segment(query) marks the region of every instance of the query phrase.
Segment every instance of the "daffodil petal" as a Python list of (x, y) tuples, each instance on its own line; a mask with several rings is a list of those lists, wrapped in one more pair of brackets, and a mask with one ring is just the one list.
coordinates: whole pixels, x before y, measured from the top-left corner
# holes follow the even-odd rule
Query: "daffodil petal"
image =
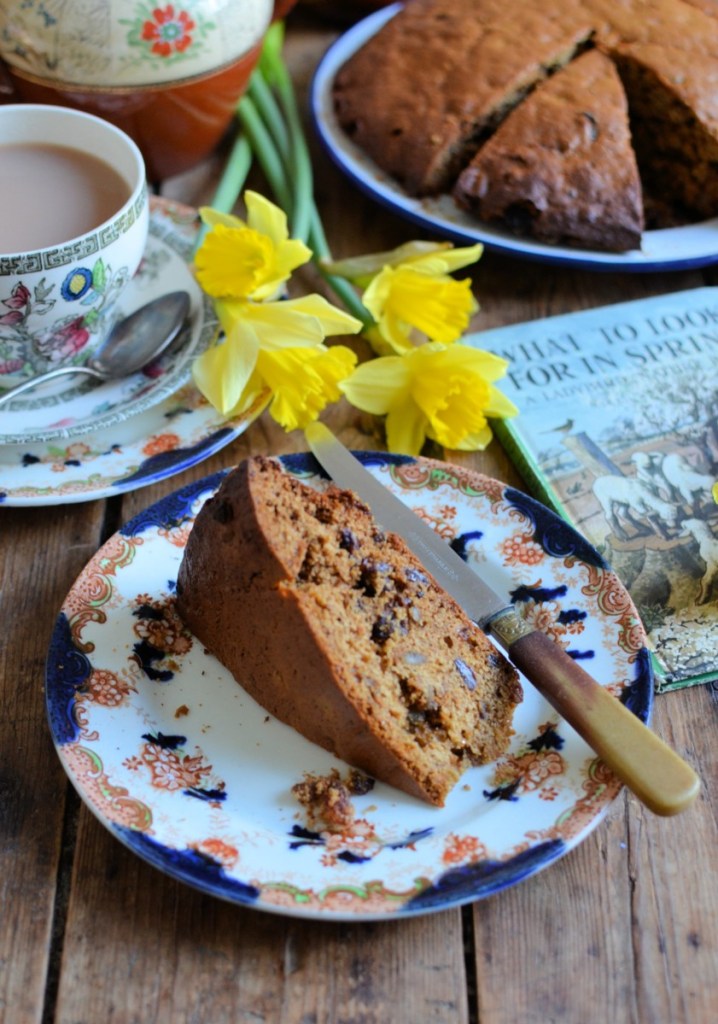
[(357, 333), (362, 327), (361, 321), (333, 305), (320, 295), (314, 293), (295, 299), (286, 300), (284, 304), (287, 308), (316, 318), (322, 323), (324, 331), (327, 336), (341, 334)]
[[(454, 446), (454, 450), (461, 451), (469, 451), (484, 450), (491, 441), (493, 437), (493, 432), (487, 423), (479, 432), (471, 434), (467, 434), (459, 443)], [(440, 444), (429, 428), (427, 435)], [(451, 449), (451, 446), (445, 446)]]
[(510, 400), (497, 388), (491, 386), (489, 389), (489, 397), (485, 410), (486, 416), (490, 418), (508, 418), (517, 415), (519, 410), (515, 404)]
[(472, 372), (479, 374), (488, 381), (492, 383), (504, 376), (509, 365), (507, 360), (488, 351), (461, 344), (455, 344), (446, 350), (445, 361), (460, 366), (469, 366)]
[(243, 228), (247, 226), (245, 222), (238, 217), (228, 213), (224, 213), (208, 206), (199, 207), (199, 214), (204, 224), (211, 228), (219, 224), (229, 228)]
[(232, 338), (227, 338), (225, 341), (205, 351), (193, 362), (193, 375), (196, 385), (209, 402), (224, 415), (228, 415), (237, 405), (256, 364), (259, 347), (251, 344), (251, 339), (243, 339), (243, 344)]
[(323, 342), (325, 335), (322, 325), (316, 317), (304, 314), (293, 309), (285, 302), (248, 304), (242, 315), (244, 320), (252, 325), (260, 340), (261, 347), (269, 351), (285, 348), (296, 348), (300, 347), (311, 348), (318, 346)]
[(386, 266), (392, 266), (426, 257), (451, 248), (451, 242), (410, 241), (392, 250), (346, 258), (342, 260), (321, 260), (321, 266), (326, 272), (352, 280), (367, 279), (379, 272)]
[(253, 229), (268, 236), (276, 246), (285, 241), (289, 238), (286, 213), (279, 207), (257, 192), (248, 189), (244, 193), (244, 201), (248, 212), (247, 223)]
[(428, 422), (426, 417), (412, 399), (408, 398), (392, 407), (387, 416), (385, 425), (388, 451), (395, 453), (402, 453), (410, 455), (418, 455), (425, 441)]
[(228, 414), (229, 418), (242, 415), (253, 408), (255, 417), (261, 413), (271, 401), (271, 392), (259, 374), (255, 371), (250, 377), (237, 403)]
[(414, 260), (411, 265), (413, 269), (423, 273), (438, 276), (447, 275), (474, 263), (480, 259), (483, 252), (483, 245), (479, 243), (469, 247), (456, 248), (449, 246), (433, 253), (428, 253)]
[(246, 300), (217, 299), (214, 303), (214, 308), (218, 318), (221, 327), (225, 334), (230, 334), (235, 324), (242, 319), (244, 312), (250, 305)]
[(401, 356), (386, 356), (369, 361), (358, 366), (351, 376), (341, 384), (341, 389), (351, 403), (361, 410), (377, 415), (383, 415), (389, 412), (393, 405), (404, 403), (408, 394), (411, 381), (410, 368)]
[(287, 430), (302, 428), (317, 417), (327, 404), (338, 399), (341, 393), (339, 389), (340, 382), (349, 375), (356, 361), (356, 356), (351, 350), (343, 346), (333, 346), (332, 348), (294, 349), (259, 353), (258, 366), (264, 380), (273, 393), (269, 411), (274, 419)]

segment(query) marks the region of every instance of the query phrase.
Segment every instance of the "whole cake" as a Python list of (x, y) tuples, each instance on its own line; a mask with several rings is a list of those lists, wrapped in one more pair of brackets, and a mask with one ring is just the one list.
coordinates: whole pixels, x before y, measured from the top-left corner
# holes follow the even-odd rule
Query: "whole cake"
[[(334, 78), (333, 95), (337, 120), (347, 135), (412, 196), (453, 194), (460, 204), (508, 230), (544, 241), (624, 252), (641, 244), (637, 226), (662, 227), (718, 216), (718, 176), (713, 172), (718, 160), (718, 4), (713, 0), (540, 0), (411, 0), (350, 57)], [(582, 112), (596, 117), (594, 145), (572, 155), (576, 180), (578, 160), (585, 160), (580, 194), (572, 205), (561, 189), (566, 160), (533, 160), (518, 180), (517, 165), (536, 144), (529, 131), (551, 116), (550, 79), (566, 79), (588, 50), (598, 53), (614, 66), (617, 76), (603, 70), (594, 82), (597, 94), (574, 96), (574, 117), (580, 126)], [(515, 125), (490, 151), (480, 175), (461, 175), (485, 150), (509, 117)], [(505, 188), (509, 178), (516, 193), (502, 218), (490, 194)], [(552, 197), (564, 230), (558, 235), (551, 214), (533, 206), (535, 195)], [(607, 160), (597, 169), (593, 162), (605, 132), (615, 162), (611, 181)], [(521, 136), (513, 116), (530, 103), (524, 120), (530, 134)], [(623, 210), (628, 214), (624, 231), (615, 216)], [(603, 219), (606, 231), (596, 230)]]
[(189, 628), (265, 709), (338, 757), (378, 779), (440, 807), (466, 768), (493, 760), (505, 750), (511, 737), (513, 710), (523, 695), (516, 671), (426, 571), (400, 538), (379, 528), (367, 507), (351, 492), (332, 486), (320, 493), (284, 471), (274, 459), (250, 458), (226, 477), (217, 493), (204, 505), (190, 534), (177, 581), (177, 609)]

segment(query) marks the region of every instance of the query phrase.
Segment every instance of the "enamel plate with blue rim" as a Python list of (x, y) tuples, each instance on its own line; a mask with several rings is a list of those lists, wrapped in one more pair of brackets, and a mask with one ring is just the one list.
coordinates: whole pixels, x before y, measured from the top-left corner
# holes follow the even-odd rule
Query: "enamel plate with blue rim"
[[(346, 766), (265, 712), (185, 628), (175, 609), (175, 585), (184, 547), (198, 509), (221, 483), (221, 472), (173, 493), (126, 524), (90, 561), (68, 594), (57, 620), (48, 654), (46, 684), (49, 723), (61, 762), (83, 799), (116, 838), (159, 870), (202, 891), (245, 906), (298, 917), (344, 920), (386, 919), (431, 912), (477, 900), (518, 883), (555, 862), (599, 824), (622, 787), (585, 744), (526, 682), (509, 750), (494, 763), (467, 771), (440, 809), (381, 784), (353, 799), (355, 820), (338, 831), (325, 831), (308, 821), (291, 788), (309, 773), (323, 775)], [(569, 525), (531, 498), (489, 477), (432, 460), (363, 452), (360, 459), (530, 619), (553, 637), (645, 722), (650, 715), (653, 679), (643, 631), (627, 591), (595, 550)], [(283, 469), (319, 489), (327, 485), (311, 455), (282, 457)]]
[(339, 37), (327, 50), (317, 68), (311, 89), (311, 109), (317, 132), (330, 157), (358, 188), (395, 213), (414, 223), (420, 228), (464, 244), (483, 243), (488, 249), (539, 262), (562, 264), (594, 270), (636, 272), (655, 270), (682, 270), (710, 265), (718, 261), (718, 218), (678, 227), (644, 231), (641, 248), (622, 253), (616, 253), (546, 244), (532, 239), (519, 237), (498, 227), (480, 222), (468, 212), (461, 210), (449, 195), (412, 197), (389, 175), (378, 167), (348, 136), (340, 126), (334, 111), (332, 91), (334, 78), (345, 62), (404, 6), (396, 3), (372, 13)]

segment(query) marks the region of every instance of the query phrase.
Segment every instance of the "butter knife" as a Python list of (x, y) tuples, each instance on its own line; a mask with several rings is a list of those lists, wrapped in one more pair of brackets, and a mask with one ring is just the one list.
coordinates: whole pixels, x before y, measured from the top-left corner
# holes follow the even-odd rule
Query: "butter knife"
[(580, 735), (612, 771), (650, 810), (659, 815), (673, 815), (686, 809), (699, 793), (700, 781), (693, 768), (603, 687), (547, 635), (526, 623), (509, 603), (478, 575), (407, 506), (370, 473), (323, 423), (314, 422), (305, 429), (306, 442), (319, 463), (339, 486), (353, 491), (371, 510), (379, 525), (400, 536), (442, 587), (459, 603), (471, 619), (501, 646), (512, 663)]

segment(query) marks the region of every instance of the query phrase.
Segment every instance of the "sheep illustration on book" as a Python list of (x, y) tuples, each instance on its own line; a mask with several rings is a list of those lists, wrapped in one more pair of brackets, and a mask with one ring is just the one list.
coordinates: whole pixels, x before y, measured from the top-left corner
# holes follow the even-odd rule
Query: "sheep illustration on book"
[(633, 453), (631, 460), (636, 467), (636, 477), (646, 483), (656, 493), (675, 503), (687, 506), (693, 513), (697, 513), (705, 503), (711, 499), (714, 477), (696, 470), (686, 457), (677, 452), (641, 452)]
[(682, 526), (697, 542), (699, 555), (705, 564), (705, 569), (701, 578), (695, 604), (701, 605), (710, 601), (713, 591), (714, 584), (718, 581), (718, 538), (712, 532), (708, 523), (704, 519), (690, 518), (683, 521)]
[(678, 526), (678, 508), (667, 498), (662, 497), (647, 479), (626, 475), (620, 466), (584, 431), (571, 433), (574, 421), (570, 420), (553, 430), (562, 434), (562, 444), (572, 452), (583, 466), (593, 474), (592, 491), (600, 506), (609, 529), (619, 541), (628, 541), (637, 537), (656, 534), (665, 539), (669, 539)]
[(624, 526), (629, 525), (634, 531), (633, 536), (647, 535), (656, 532), (667, 540), (678, 525), (679, 508), (674, 504), (662, 498), (640, 479), (623, 475), (607, 474), (596, 478), (593, 483), (593, 492), (601, 507), (606, 520), (615, 536), (620, 540), (626, 541), (632, 538)]

